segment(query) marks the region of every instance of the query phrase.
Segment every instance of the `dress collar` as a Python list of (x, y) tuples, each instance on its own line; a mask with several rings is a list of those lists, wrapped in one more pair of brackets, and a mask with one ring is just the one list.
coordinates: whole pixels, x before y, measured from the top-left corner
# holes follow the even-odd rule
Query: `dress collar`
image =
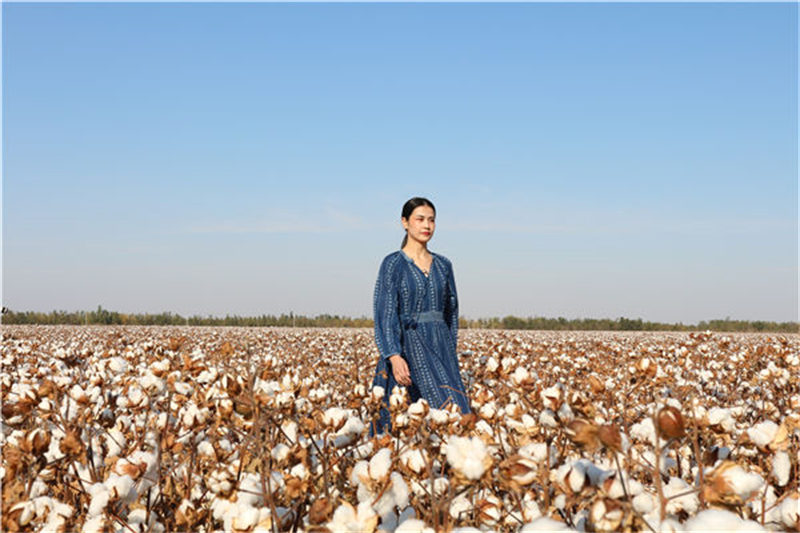
[[(399, 251), (402, 257), (406, 259), (406, 261), (410, 262), (410, 263), (414, 264), (414, 263), (413, 259), (408, 256), (401, 248)], [(428, 250), (429, 252), (432, 256), (432, 262), (437, 256), (437, 254)]]

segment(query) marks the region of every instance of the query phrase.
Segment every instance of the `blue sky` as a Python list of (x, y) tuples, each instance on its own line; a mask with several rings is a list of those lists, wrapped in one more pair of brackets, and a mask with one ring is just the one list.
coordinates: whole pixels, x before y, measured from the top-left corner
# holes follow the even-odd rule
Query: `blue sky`
[(463, 316), (631, 317), (683, 323), (715, 318), (798, 320), (797, 4), (158, 4), (2, 4), (3, 83), (3, 304), (15, 310), (90, 309), (98, 305), (122, 311), (213, 315), (279, 313), (369, 315), (377, 265), (401, 243), (400, 208), (409, 196), (426, 195), (437, 205), (438, 225), (431, 248), (453, 260)]

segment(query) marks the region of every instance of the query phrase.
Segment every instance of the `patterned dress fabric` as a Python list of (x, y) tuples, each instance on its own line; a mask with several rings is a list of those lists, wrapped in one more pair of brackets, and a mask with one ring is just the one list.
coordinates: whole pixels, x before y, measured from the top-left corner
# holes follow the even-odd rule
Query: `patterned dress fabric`
[(452, 265), (447, 258), (434, 253), (428, 276), (401, 249), (388, 255), (381, 264), (374, 292), (374, 309), (375, 341), (380, 354), (372, 387), (381, 386), (385, 389), (384, 406), (376, 430), (380, 432), (391, 430), (391, 424), (388, 405), (392, 389), (397, 386), (388, 357), (400, 353), (408, 363), (412, 384), (407, 388), (411, 403), (423, 397), (433, 408), (442, 408), (451, 403), (457, 404), (463, 414), (470, 412), (469, 403), (459, 372), (456, 350), (458, 319), (458, 302)]

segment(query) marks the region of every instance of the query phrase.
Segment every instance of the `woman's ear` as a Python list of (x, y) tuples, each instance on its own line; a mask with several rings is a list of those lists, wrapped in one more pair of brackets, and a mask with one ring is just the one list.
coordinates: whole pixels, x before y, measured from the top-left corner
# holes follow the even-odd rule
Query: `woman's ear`
[(408, 223), (407, 219), (401, 217), (401, 223), (404, 229), (407, 230), (408, 230)]

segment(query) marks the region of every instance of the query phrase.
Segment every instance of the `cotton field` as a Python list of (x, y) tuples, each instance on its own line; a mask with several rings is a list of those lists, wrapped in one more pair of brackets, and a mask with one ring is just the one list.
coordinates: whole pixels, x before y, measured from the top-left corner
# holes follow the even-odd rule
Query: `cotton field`
[(376, 354), (370, 330), (4, 326), (2, 349), (2, 530), (7, 531), (153, 532), (190, 531), (262, 532), (689, 531), (720, 529), (731, 531), (800, 531), (800, 341), (797, 335), (462, 331), (459, 338), (460, 360), (474, 413), (463, 416), (451, 409), (436, 409), (422, 401), (410, 405), (402, 389), (392, 393), (393, 434), (369, 437), (384, 391), (371, 389)]

